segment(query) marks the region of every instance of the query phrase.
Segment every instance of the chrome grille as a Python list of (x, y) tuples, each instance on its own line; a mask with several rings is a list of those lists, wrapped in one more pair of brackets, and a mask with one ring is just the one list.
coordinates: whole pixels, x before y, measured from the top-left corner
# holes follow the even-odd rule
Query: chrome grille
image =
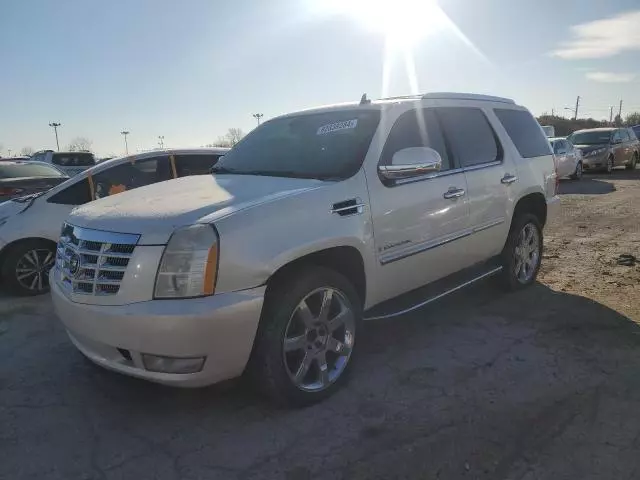
[(121, 283), (124, 277), (131, 257), (135, 249), (140, 235), (114, 233), (82, 228), (68, 224), (64, 224), (57, 247), (56, 266), (61, 284), (74, 293), (89, 295), (116, 295), (119, 291)]

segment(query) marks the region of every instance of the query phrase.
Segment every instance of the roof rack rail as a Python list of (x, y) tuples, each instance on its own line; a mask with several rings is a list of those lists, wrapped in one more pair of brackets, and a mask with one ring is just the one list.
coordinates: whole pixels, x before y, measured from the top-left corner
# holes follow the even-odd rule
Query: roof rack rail
[(422, 96), (423, 99), (447, 99), (464, 100), (487, 101), (515, 104), (514, 100), (507, 98), (488, 95), (481, 94), (446, 92), (430, 92), (432, 93), (427, 93)]
[(381, 98), (378, 100), (393, 100), (414, 99), (420, 99), (424, 96), (421, 94), (416, 94), (412, 95), (406, 95), (387, 97)]

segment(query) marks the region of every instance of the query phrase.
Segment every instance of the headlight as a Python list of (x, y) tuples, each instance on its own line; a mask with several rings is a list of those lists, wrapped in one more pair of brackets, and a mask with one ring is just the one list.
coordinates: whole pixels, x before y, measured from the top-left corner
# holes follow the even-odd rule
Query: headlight
[(212, 295), (215, 289), (218, 261), (218, 235), (212, 225), (197, 224), (174, 231), (165, 249), (157, 274), (154, 298), (185, 298)]
[(595, 156), (604, 153), (606, 150), (606, 148), (600, 148), (587, 153), (583, 155), (586, 156)]

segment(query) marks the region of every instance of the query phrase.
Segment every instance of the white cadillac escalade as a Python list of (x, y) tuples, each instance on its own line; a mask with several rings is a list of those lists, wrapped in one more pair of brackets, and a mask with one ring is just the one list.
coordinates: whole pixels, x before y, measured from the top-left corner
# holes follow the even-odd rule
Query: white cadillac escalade
[(324, 398), (343, 384), (356, 356), (364, 319), (395, 317), (479, 279), (496, 275), (509, 290), (533, 284), (542, 260), (543, 228), (558, 205), (555, 160), (542, 130), (530, 112), (508, 99), (470, 94), (434, 93), (416, 96), (325, 107), (278, 117), (259, 126), (218, 162), (210, 176), (187, 177), (148, 186), (93, 202), (73, 211), (63, 227), (50, 280), (55, 309), (75, 346), (94, 363), (118, 372), (170, 385), (190, 387), (207, 385), (240, 375), (246, 370), (265, 393), (278, 402), (290, 405), (308, 404)]

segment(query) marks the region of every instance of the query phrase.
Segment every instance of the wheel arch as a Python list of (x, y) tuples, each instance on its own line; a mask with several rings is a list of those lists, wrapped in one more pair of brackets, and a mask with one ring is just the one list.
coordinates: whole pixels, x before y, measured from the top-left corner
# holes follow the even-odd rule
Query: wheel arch
[(511, 221), (511, 225), (513, 225), (516, 218), (523, 213), (532, 213), (539, 219), (541, 227), (545, 226), (547, 219), (547, 204), (545, 194), (536, 191), (527, 194), (518, 199), (515, 205)]
[(306, 253), (293, 259), (282, 265), (270, 275), (267, 281), (267, 288), (266, 295), (268, 295), (269, 291), (283, 279), (308, 266), (320, 266), (332, 269), (339, 273), (349, 280), (357, 292), (361, 305), (365, 306), (367, 285), (364, 259), (360, 251), (354, 246), (343, 245), (325, 248)]

